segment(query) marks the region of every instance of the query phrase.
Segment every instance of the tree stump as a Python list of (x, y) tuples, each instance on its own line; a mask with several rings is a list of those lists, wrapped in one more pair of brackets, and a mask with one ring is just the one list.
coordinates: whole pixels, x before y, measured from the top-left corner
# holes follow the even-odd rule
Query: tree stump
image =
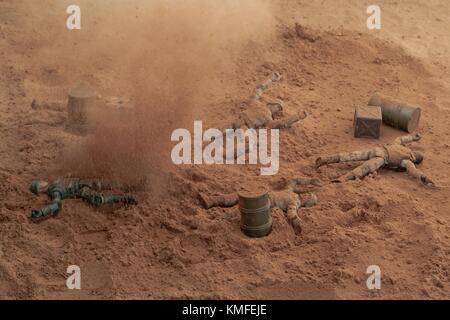
[(68, 91), (68, 113), (67, 130), (73, 133), (83, 135), (87, 134), (93, 131), (94, 127), (93, 118), (93, 112), (95, 108), (96, 102), (96, 93), (93, 89), (83, 85), (81, 85)]

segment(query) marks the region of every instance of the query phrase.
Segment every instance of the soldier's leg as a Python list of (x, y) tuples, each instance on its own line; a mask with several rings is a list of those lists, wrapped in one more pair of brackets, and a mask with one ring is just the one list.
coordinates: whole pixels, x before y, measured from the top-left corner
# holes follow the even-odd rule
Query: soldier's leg
[(99, 206), (105, 204), (117, 203), (134, 204), (138, 203), (135, 197), (131, 195), (104, 195), (98, 192), (88, 188), (83, 188), (79, 196), (85, 201), (92, 205)]
[(213, 196), (207, 195), (203, 193), (199, 193), (199, 199), (201, 203), (201, 204), (205, 209), (209, 209), (215, 207), (231, 207), (237, 204), (238, 202), (238, 197), (237, 193), (233, 193), (224, 195)]
[(330, 156), (324, 157), (320, 157), (316, 159), (316, 169), (324, 165), (329, 164), (345, 162), (356, 161), (361, 161), (368, 160), (374, 157), (377, 153), (377, 149), (370, 149), (366, 150), (340, 153)]
[(427, 176), (420, 170), (415, 166), (413, 162), (408, 160), (404, 160), (403, 162), (402, 160), (402, 167), (405, 168), (407, 173), (412, 177), (421, 181), (423, 184), (428, 185), (435, 185), (434, 181)]
[(354, 169), (350, 172), (342, 177), (337, 181), (345, 181), (357, 179), (361, 179), (369, 174), (374, 172), (385, 165), (385, 159), (380, 157), (376, 157), (374, 158), (369, 160), (365, 162), (361, 165)]
[(32, 218), (41, 218), (58, 213), (61, 210), (62, 206), (61, 198), (60, 197), (56, 197), (51, 204), (45, 207), (37, 209), (32, 209), (32, 215), (31, 213)]
[(145, 190), (146, 179), (144, 176), (139, 182), (132, 184), (128, 184), (116, 181), (99, 179), (89, 180), (80, 180), (80, 186), (83, 188), (88, 188), (97, 191), (120, 190), (125, 192), (129, 192), (132, 190), (136, 191), (137, 190)]

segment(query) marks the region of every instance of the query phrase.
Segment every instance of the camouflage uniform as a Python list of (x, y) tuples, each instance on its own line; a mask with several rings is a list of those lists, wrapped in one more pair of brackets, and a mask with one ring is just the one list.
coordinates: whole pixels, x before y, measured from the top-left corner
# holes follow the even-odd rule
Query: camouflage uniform
[[(286, 182), (283, 190), (279, 191), (271, 191), (269, 194), (271, 208), (278, 208), (285, 212), (287, 218), (293, 228), (295, 233), (297, 234), (301, 233), (301, 220), (298, 214), (298, 209), (302, 207), (311, 207), (318, 203), (317, 197), (313, 194), (310, 195), (310, 198), (302, 202), (298, 194), (300, 191), (300, 186), (311, 185), (320, 185), (320, 181), (316, 179), (304, 178), (299, 178), (295, 179), (292, 179)], [(214, 196), (206, 195), (200, 192), (199, 199), (202, 205), (206, 210), (215, 207), (231, 207), (238, 204), (239, 198), (238, 194), (236, 193)]]
[(32, 209), (32, 218), (39, 218), (57, 214), (62, 207), (62, 200), (80, 198), (92, 205), (97, 206), (110, 203), (116, 203), (120, 202), (128, 204), (137, 204), (137, 200), (132, 195), (105, 195), (99, 192), (103, 190), (122, 189), (126, 189), (123, 185), (116, 183), (100, 181), (101, 180), (85, 180), (74, 178), (60, 178), (50, 184), (42, 181), (33, 181), (30, 188), (32, 192), (36, 194), (41, 193), (47, 193), (52, 200), (51, 204), (45, 207), (38, 209)]
[(316, 167), (318, 168), (323, 165), (335, 163), (354, 161), (365, 161), (364, 163), (336, 181), (346, 181), (356, 179), (361, 179), (370, 173), (372, 173), (383, 167), (396, 170), (405, 171), (411, 176), (420, 180), (424, 185), (435, 184), (431, 179), (418, 169), (416, 168), (415, 164), (420, 164), (423, 160), (424, 156), (422, 152), (409, 149), (406, 145), (414, 141), (419, 141), (422, 137), (418, 134), (398, 137), (393, 143), (387, 144), (385, 146), (367, 150), (336, 154), (328, 157), (319, 157), (316, 161)]

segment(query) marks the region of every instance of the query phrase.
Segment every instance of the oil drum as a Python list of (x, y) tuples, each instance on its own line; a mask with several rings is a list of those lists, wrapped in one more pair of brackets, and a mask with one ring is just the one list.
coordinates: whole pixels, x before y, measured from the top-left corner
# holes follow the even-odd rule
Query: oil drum
[(238, 192), (239, 200), (239, 207), (241, 215), (241, 229), (246, 236), (253, 237), (263, 237), (269, 235), (272, 230), (272, 222), (269, 197), (268, 192), (264, 190), (265, 191), (242, 191)]
[(375, 94), (369, 101), (368, 105), (373, 106), (377, 106), (381, 107), (382, 111), (382, 121), (386, 124), (395, 128), (397, 128), (410, 133), (416, 130), (419, 124), (420, 119), (421, 115), (421, 108), (409, 105), (406, 103), (399, 101), (397, 101), (391, 97), (379, 94)]

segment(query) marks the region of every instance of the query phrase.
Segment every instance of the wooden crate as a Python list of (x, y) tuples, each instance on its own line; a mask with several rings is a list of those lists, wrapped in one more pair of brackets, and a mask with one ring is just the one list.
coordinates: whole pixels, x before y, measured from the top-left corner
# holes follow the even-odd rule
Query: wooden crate
[(355, 108), (354, 125), (354, 136), (358, 138), (364, 137), (365, 138), (374, 138), (378, 139), (380, 136), (380, 132), (382, 120), (382, 112), (380, 107), (376, 106), (361, 106)]

